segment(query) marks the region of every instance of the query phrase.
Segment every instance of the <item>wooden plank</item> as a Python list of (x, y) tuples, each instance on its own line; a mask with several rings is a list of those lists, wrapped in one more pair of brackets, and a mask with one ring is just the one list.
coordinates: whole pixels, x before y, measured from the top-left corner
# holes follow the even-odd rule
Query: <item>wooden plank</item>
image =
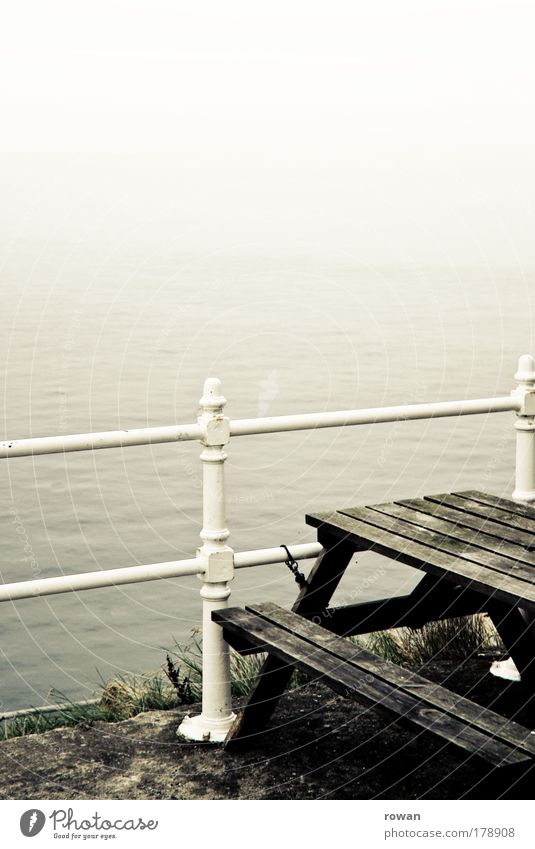
[[(441, 532), (426, 529), (420, 525), (417, 526), (403, 519), (392, 517), (382, 510), (371, 508), (345, 508), (339, 512), (350, 517), (370, 524), (394, 534), (402, 538), (412, 540), (428, 547), (433, 550), (439, 550), (455, 556), (456, 558), (474, 563), (487, 569), (525, 583), (527, 587), (535, 591), (535, 571), (529, 567), (516, 563), (510, 559), (487, 551), (454, 537), (446, 536)], [(383, 510), (389, 509), (386, 504)]]
[(414, 695), (392, 687), (374, 674), (347, 663), (341, 663), (339, 658), (313, 646), (309, 643), (258, 617), (243, 610), (230, 608), (213, 612), (213, 619), (223, 626), (225, 632), (231, 632), (245, 637), (255, 644), (266, 647), (292, 669), (296, 668), (306, 672), (313, 671), (338, 692), (362, 699), (369, 704), (403, 718), (421, 729), (428, 731), (497, 766), (525, 763), (529, 757), (526, 753), (514, 749), (508, 744), (487, 735), (471, 725), (467, 725), (450, 715), (431, 708)]
[(334, 636), (320, 627), (272, 603), (265, 603), (258, 605), (248, 605), (246, 609), (292, 634), (346, 662), (373, 674), (378, 674), (391, 685), (418, 694), (420, 699), (433, 707), (444, 711), (508, 742), (535, 756), (535, 737), (530, 730), (458, 695), (412, 671), (387, 661), (347, 640)]
[[(534, 532), (527, 525), (526, 520), (521, 516), (517, 516), (513, 514), (508, 514), (504, 511), (500, 509), (491, 507), (480, 502), (466, 498), (453, 494), (446, 494), (444, 495), (432, 495), (423, 497), (427, 501), (446, 504), (465, 513), (470, 513), (484, 519), (498, 523), (502, 527), (507, 527), (516, 532), (525, 533), (530, 535)], [(532, 543), (523, 541), (523, 544), (529, 547)]]
[(512, 604), (535, 610), (535, 588), (529, 583), (476, 564), (470, 561), (407, 538), (402, 538), (394, 532), (373, 525), (338, 512), (307, 515), (306, 519), (309, 524), (322, 527), (346, 540), (354, 542), (356, 550), (371, 549), (401, 563), (439, 575), (444, 575), (450, 580), (466, 585), (489, 596), (495, 596)]
[[(453, 522), (458, 526), (464, 527), (500, 540), (505, 540), (522, 547), (524, 551), (535, 552), (535, 535), (512, 527), (510, 525), (501, 523), (463, 509), (463, 499), (446, 494), (437, 496), (427, 496), (423, 499), (402, 500), (395, 503), (408, 506), (430, 514), (438, 516)], [(477, 501), (472, 503), (477, 506)]]
[(479, 500), (469, 498), (467, 495), (461, 495), (458, 493), (452, 493), (449, 498), (438, 495), (425, 496), (425, 500), (435, 501), (442, 498), (444, 503), (447, 503), (460, 509), (497, 522), (528, 533), (533, 533), (533, 527), (531, 519), (527, 519), (519, 513), (508, 512), (502, 509), (484, 503)]
[[(509, 568), (513, 568), (515, 576), (530, 581), (535, 581), (535, 554), (516, 544), (510, 542), (497, 540), (483, 532), (464, 527), (453, 519), (437, 515), (432, 512), (432, 507), (428, 502), (415, 500), (398, 504), (394, 503), (375, 505), (369, 509), (373, 510), (443, 536), (466, 543), (470, 546), (469, 551), (474, 547), (498, 556), (491, 561), (501, 563), (510, 561)], [(443, 549), (439, 539), (435, 545)]]
[[(293, 670), (272, 653), (264, 661), (243, 711), (237, 717), (229, 733), (225, 744), (226, 748), (235, 748), (265, 728), (290, 680)], [(304, 615), (313, 608), (322, 608), (327, 606), (343, 575), (354, 553), (354, 547), (327, 534), (319, 533), (319, 539), (325, 549), (316, 560), (309, 574), (306, 586), (300, 590), (292, 610)]]
[(461, 497), (479, 501), (483, 504), (498, 508), (518, 516), (524, 517), (532, 522), (535, 531), (535, 507), (524, 502), (520, 502), (496, 496), (492, 494), (476, 490), (468, 490), (454, 493)]

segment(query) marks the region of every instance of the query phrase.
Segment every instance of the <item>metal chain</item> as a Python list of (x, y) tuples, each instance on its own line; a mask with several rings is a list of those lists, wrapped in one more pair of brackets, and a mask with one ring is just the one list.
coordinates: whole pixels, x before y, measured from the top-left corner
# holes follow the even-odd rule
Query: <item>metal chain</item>
[(289, 569), (292, 573), (296, 582), (300, 588), (304, 588), (308, 586), (308, 583), (303, 573), (299, 571), (297, 562), (295, 560), (292, 556), (287, 546), (281, 543), (281, 547), (287, 552), (288, 558), (285, 562), (285, 564)]

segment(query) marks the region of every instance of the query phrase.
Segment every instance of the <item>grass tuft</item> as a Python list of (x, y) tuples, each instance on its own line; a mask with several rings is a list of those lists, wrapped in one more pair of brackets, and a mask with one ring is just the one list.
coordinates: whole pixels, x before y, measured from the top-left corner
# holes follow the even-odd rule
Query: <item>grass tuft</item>
[(52, 697), (62, 706), (52, 711), (44, 711), (37, 708), (20, 716), (5, 718), (0, 724), (0, 739), (5, 739), (48, 731), (57, 728), (91, 724), (98, 721), (115, 722), (130, 718), (142, 712), (153, 710), (167, 710), (191, 702), (193, 698), (187, 700), (188, 690), (181, 679), (178, 693), (168, 676), (167, 669), (161, 669), (154, 673), (131, 677), (119, 676), (101, 685), (97, 700), (86, 704), (73, 702), (57, 691), (52, 691)]
[[(202, 640), (195, 634), (189, 644), (183, 645), (175, 642), (173, 649), (168, 652), (167, 656), (173, 664), (170, 654), (177, 659), (180, 666), (187, 670), (187, 678), (193, 701), (200, 701), (202, 693)], [(244, 696), (248, 694), (266, 656), (264, 653), (242, 656), (231, 648), (230, 653), (231, 675), (231, 690), (234, 697)]]
[(359, 644), (386, 659), (404, 666), (421, 666), (432, 661), (462, 661), (479, 652), (488, 650), (503, 651), (503, 646), (498, 635), (487, 616), (482, 613), (471, 616), (448, 619), (429, 623), (418, 629), (403, 628), (380, 632), (357, 638)]

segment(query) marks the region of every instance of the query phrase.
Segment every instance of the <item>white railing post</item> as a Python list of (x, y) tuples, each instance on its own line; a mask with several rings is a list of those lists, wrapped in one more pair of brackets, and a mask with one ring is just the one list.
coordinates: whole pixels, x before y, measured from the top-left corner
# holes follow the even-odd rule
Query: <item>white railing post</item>
[[(518, 387), (512, 391), (512, 395), (519, 399), (520, 403), (515, 424), (516, 434), (516, 451), (515, 488), (512, 494), (513, 499), (520, 502), (535, 502), (535, 363), (532, 356), (526, 354), (519, 358), (515, 379), (518, 383)], [(493, 672), (496, 676), (511, 680), (521, 680), (521, 675), (511, 658), (501, 661), (496, 661), (493, 665)], [(535, 636), (535, 621), (532, 612), (521, 609), (520, 612), (526, 623), (526, 631), (533, 631)]]
[(517, 418), (515, 423), (516, 435), (516, 462), (515, 489), (512, 495), (513, 499), (524, 502), (530, 502), (535, 501), (535, 363), (533, 357), (529, 355), (524, 355), (519, 358), (518, 368), (515, 377), (519, 385), (512, 393), (520, 400), (521, 405), (517, 413)]
[(229, 533), (226, 524), (224, 465), (227, 456), (224, 449), (230, 438), (229, 420), (224, 415), (226, 400), (222, 394), (220, 380), (211, 377), (205, 381), (198, 422), (201, 428), (203, 449), (200, 456), (203, 466), (203, 526), (200, 534), (202, 543), (197, 553), (204, 564), (204, 572), (199, 576), (204, 583), (200, 592), (203, 604), (202, 659), (203, 674), (202, 691), (202, 711), (200, 715), (185, 718), (177, 732), (188, 739), (209, 742), (223, 742), (235, 718), (231, 703), (230, 659), (228, 646), (224, 640), (222, 627), (212, 622), (211, 615), (213, 610), (227, 606), (230, 589), (227, 582), (234, 578), (234, 552), (227, 544)]

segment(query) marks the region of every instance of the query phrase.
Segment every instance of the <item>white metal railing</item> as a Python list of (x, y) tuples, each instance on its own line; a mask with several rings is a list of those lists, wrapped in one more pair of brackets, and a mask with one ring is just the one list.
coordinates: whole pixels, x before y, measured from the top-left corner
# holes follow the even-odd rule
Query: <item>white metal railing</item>
[[(203, 469), (203, 523), (200, 535), (202, 544), (192, 559), (97, 571), (82, 574), (31, 580), (0, 585), (0, 601), (12, 600), (197, 574), (202, 581), (201, 596), (203, 600), (203, 686), (201, 715), (184, 719), (178, 731), (188, 739), (220, 742), (224, 739), (235, 717), (231, 707), (229, 650), (223, 638), (223, 630), (211, 620), (212, 610), (228, 605), (229, 585), (236, 569), (286, 561), (288, 553), (280, 547), (234, 553), (227, 543), (229, 532), (226, 525), (224, 466), (226, 458), (225, 447), (232, 437), (332, 427), (340, 427), (511, 411), (516, 412), (516, 474), (513, 498), (520, 501), (535, 501), (535, 362), (529, 354), (520, 358), (515, 378), (518, 384), (509, 396), (334, 412), (291, 415), (231, 421), (224, 414), (226, 399), (222, 396), (220, 380), (213, 378), (206, 379), (197, 423), (164, 427), (5, 441), (0, 444), (0, 458), (5, 458), (197, 440), (202, 444), (201, 460)], [(319, 543), (291, 545), (292, 556), (297, 560), (309, 559), (321, 554), (322, 548)]]
[[(29, 580), (4, 584), (0, 584), (0, 601), (17, 600), (28, 598), (128, 584), (200, 574), (204, 573), (204, 565), (199, 557), (191, 559), (112, 569), (48, 578)], [(284, 562), (288, 557), (287, 553), (280, 547), (261, 549), (234, 553), (234, 569)], [(321, 545), (316, 543), (293, 544), (291, 551), (292, 557), (296, 560), (310, 559), (317, 556), (321, 551)]]
[[(444, 402), (354, 410), (237, 420), (229, 422), (229, 436), (240, 436), (336, 427), (351, 426), (422, 419), (480, 414), (519, 410), (521, 400), (512, 396), (462, 401)], [(56, 453), (65, 453), (112, 448), (197, 440), (202, 437), (201, 427), (197, 424), (166, 427), (136, 429), (74, 435), (5, 441), (0, 442), (0, 458), (20, 457)]]

